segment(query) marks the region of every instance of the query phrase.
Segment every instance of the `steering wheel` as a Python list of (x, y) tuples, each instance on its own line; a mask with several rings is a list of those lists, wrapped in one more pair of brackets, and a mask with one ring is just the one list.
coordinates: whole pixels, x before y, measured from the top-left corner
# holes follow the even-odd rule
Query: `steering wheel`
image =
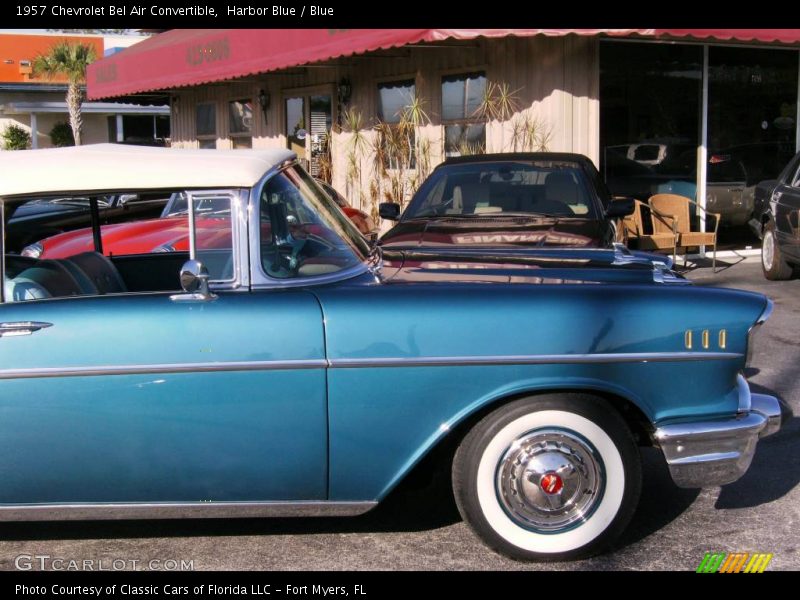
[[(267, 274), (273, 277), (282, 279), (295, 277), (300, 267), (300, 262), (299, 255), (307, 243), (307, 238), (295, 238), (290, 236), (286, 239), (284, 244), (275, 244), (274, 260), (266, 267)], [(286, 251), (287, 249), (291, 249), (287, 255)]]

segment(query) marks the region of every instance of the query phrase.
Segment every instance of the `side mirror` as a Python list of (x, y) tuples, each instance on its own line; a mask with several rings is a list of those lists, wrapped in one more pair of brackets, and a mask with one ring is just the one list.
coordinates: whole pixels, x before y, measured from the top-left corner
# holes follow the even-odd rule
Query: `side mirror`
[(176, 294), (171, 296), (172, 301), (207, 301), (215, 299), (216, 295), (210, 292), (209, 287), (209, 276), (208, 269), (199, 261), (195, 259), (190, 259), (184, 263), (181, 268), (179, 276), (182, 289), (184, 290), (184, 294)]
[(635, 209), (635, 199), (628, 197), (614, 197), (606, 210), (606, 217), (610, 219), (621, 218), (632, 214)]
[(379, 214), (381, 218), (386, 220), (397, 221), (399, 217), (400, 213), (400, 205), (396, 203), (380, 203), (379, 208)]

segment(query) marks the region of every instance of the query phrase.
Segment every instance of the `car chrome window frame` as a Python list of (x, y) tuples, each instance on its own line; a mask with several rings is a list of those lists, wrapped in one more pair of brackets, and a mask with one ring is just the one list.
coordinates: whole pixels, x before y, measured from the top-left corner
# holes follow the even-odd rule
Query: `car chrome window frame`
[(250, 230), (249, 241), (250, 259), (250, 286), (251, 290), (278, 289), (314, 286), (337, 282), (353, 278), (368, 272), (371, 268), (369, 257), (365, 257), (357, 264), (352, 267), (328, 274), (306, 277), (299, 277), (284, 279), (270, 277), (262, 268), (261, 252), (260, 203), (263, 189), (273, 177), (290, 167), (300, 166), (299, 160), (288, 160), (269, 169), (259, 181), (250, 191), (249, 206), (249, 220), (256, 224)]
[[(209, 280), (209, 289), (217, 291), (234, 291), (238, 289), (249, 289), (249, 270), (243, 266), (248, 264), (249, 257), (246, 244), (240, 240), (247, 240), (247, 214), (248, 190), (237, 188), (218, 188), (220, 189), (184, 190), (187, 198), (188, 217), (190, 224), (190, 248), (196, 249), (196, 228), (191, 226), (194, 209), (194, 202), (209, 196), (214, 197), (229, 196), (231, 204), (231, 253), (233, 260), (233, 278), (225, 280)], [(190, 249), (190, 259), (195, 258)]]
[[(184, 189), (179, 191), (191, 197), (207, 195), (229, 195), (231, 200), (231, 224), (233, 267), (234, 277), (228, 280), (209, 280), (209, 288), (213, 291), (236, 291), (247, 292), (250, 288), (250, 281), (248, 233), (248, 224), (250, 188), (217, 188), (215, 189)], [(6, 304), (5, 291), (5, 205), (4, 198), (0, 197), (0, 283), (0, 305)], [(123, 292), (109, 295), (119, 296), (130, 295), (137, 295), (164, 294), (168, 291), (149, 291), (145, 292)], [(34, 302), (65, 299), (66, 298), (82, 298), (87, 296), (72, 296), (68, 297), (46, 298), (25, 301)]]

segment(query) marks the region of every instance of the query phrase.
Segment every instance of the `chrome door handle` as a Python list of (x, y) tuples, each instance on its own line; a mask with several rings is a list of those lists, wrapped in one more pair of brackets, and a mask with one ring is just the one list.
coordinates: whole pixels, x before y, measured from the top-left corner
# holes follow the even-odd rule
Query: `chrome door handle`
[(8, 337), (28, 335), (45, 328), (51, 327), (52, 323), (32, 321), (21, 321), (17, 322), (8, 322), (0, 323), (0, 337)]

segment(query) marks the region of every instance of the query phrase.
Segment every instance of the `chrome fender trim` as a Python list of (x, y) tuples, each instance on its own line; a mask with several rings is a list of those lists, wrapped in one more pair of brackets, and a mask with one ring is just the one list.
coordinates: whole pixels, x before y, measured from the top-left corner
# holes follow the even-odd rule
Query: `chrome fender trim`
[(39, 504), (11, 504), (0, 505), (0, 521), (50, 521), (73, 520), (124, 520), (147, 519), (292, 517), (356, 516), (367, 512), (376, 506), (378, 502), (338, 502), (316, 501), (280, 502), (210, 502), (174, 503), (119, 503)]

